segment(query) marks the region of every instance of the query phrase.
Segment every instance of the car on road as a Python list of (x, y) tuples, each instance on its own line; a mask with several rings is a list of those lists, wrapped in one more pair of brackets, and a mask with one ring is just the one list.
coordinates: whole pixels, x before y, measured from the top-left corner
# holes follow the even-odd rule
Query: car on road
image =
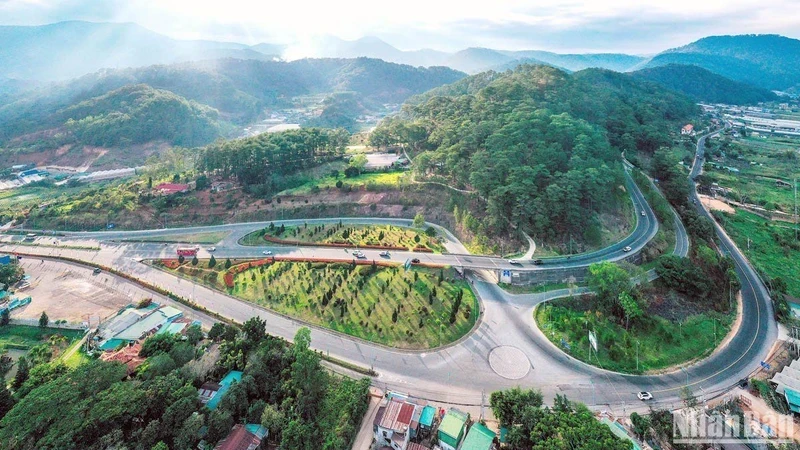
[(216, 249), (216, 247), (212, 246), (210, 247), (208, 247), (207, 250), (209, 252), (214, 252)]
[(650, 392), (644, 391), (637, 393), (637, 396), (640, 400), (645, 401), (651, 400), (653, 399), (653, 395)]
[(415, 264), (419, 264), (420, 262), (421, 261), (417, 258), (413, 258), (411, 261), (411, 263)]
[(261, 253), (264, 255), (268, 255), (266, 256), (272, 255), (272, 252), (268, 250), (266, 250)]
[(101, 269), (99, 268), (94, 268), (93, 272), (94, 274), (98, 274), (101, 273)]
[(541, 265), (545, 262), (541, 259), (535, 259), (537, 260), (533, 260), (533, 264), (536, 265)]
[(627, 253), (628, 252), (629, 252), (633, 249), (629, 246), (627, 246), (623, 248), (622, 251)]
[(511, 259), (507, 260), (508, 263), (514, 265), (522, 265), (522, 264), (519, 260), (515, 259)]
[(389, 251), (383, 251), (378, 254), (382, 257), (390, 258), (390, 254)]
[(646, 216), (646, 213), (643, 209), (641, 212), (641, 216)]
[(365, 254), (363, 252), (359, 251), (355, 251), (351, 254), (357, 258), (360, 259), (365, 259), (367, 258)]

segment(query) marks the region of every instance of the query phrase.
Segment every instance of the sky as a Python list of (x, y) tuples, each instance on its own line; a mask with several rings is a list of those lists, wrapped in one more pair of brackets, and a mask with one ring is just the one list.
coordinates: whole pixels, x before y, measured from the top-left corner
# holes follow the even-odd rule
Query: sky
[(429, 48), (445, 51), (454, 51), (469, 47), (485, 47), (510, 50), (537, 49), (564, 52), (618, 52), (649, 54), (688, 43), (705, 36), (724, 34), (773, 33), (800, 38), (800, 17), (797, 0), (670, 0), (491, 0), (413, 0), (391, 1), (359, 0), (291, 0), (282, 2), (243, 0), (0, 0), (0, 25), (37, 25), (68, 20), (84, 20), (98, 22), (132, 22), (175, 38), (223, 40), (252, 44), (263, 42), (290, 44), (295, 53), (311, 53), (321, 37), (330, 36), (351, 40), (366, 36), (376, 36), (403, 50)]

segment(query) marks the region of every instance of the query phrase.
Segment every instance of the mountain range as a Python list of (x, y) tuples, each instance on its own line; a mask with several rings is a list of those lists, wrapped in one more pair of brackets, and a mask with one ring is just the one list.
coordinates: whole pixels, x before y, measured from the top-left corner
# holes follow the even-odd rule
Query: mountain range
[[(698, 66), (729, 79), (771, 90), (792, 90), (800, 86), (800, 40), (776, 35), (709, 36), (684, 46), (666, 50), (651, 57), (614, 53), (580, 54), (561, 54), (538, 50), (513, 51), (487, 48), (469, 48), (453, 53), (429, 49), (401, 50), (376, 37), (370, 36), (350, 41), (329, 36), (316, 41), (301, 55), (322, 58), (350, 58), (365, 57), (414, 66), (444, 66), (471, 74), (488, 70), (505, 71), (523, 64), (540, 64), (552, 66), (570, 72), (591, 68), (600, 68), (623, 72), (672, 64)], [(229, 42), (177, 40), (130, 23), (97, 23), (72, 21), (40, 26), (0, 26), (0, 99), (18, 90), (29, 88), (32, 82), (46, 82), (69, 79), (107, 68), (116, 69), (182, 62), (228, 58), (268, 61), (291, 56), (293, 46), (264, 43), (251, 45)], [(8, 79), (26, 81), (10, 83)]]

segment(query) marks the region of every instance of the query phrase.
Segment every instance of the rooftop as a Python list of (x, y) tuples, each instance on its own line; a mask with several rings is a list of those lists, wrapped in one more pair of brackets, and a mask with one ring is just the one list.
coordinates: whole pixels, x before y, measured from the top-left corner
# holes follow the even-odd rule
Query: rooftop
[(489, 450), (491, 447), (496, 434), (480, 423), (475, 423), (470, 428), (461, 446), (461, 450)]
[(438, 429), (440, 433), (444, 433), (454, 438), (458, 438), (463, 429), (467, 419), (467, 415), (457, 409), (451, 408), (446, 413)]
[(383, 428), (392, 430), (404, 433), (410, 426), (416, 405), (410, 403), (397, 400), (391, 400), (386, 407), (378, 425)]
[(212, 395), (205, 405), (211, 410), (215, 409), (230, 386), (235, 382), (241, 381), (242, 377), (242, 371), (230, 371), (219, 383), (220, 386), (216, 393)]
[(262, 439), (266, 434), (266, 429), (256, 424), (250, 424), (246, 425), (240, 424), (236, 424), (226, 438), (219, 442), (214, 449), (217, 450), (255, 450), (260, 444)]
[(421, 416), (419, 421), (420, 425), (430, 428), (433, 424), (434, 419), (436, 412), (436, 408), (430, 406), (425, 406), (422, 411)]

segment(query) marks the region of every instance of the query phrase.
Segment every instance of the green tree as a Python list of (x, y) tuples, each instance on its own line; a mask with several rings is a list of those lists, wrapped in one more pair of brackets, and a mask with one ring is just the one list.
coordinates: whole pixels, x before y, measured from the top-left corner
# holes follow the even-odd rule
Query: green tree
[(187, 341), (193, 346), (195, 345), (203, 339), (203, 333), (200, 324), (193, 324), (186, 328), (185, 333), (186, 338), (187, 336)]
[(214, 444), (218, 442), (229, 434), (235, 422), (230, 412), (222, 409), (215, 409), (208, 417), (206, 440), (210, 443)]
[(8, 308), (4, 309), (0, 312), (0, 326), (4, 326), (8, 325), (10, 321), (10, 316)]
[(193, 266), (197, 266), (199, 262), (199, 261), (196, 255), (194, 255), (192, 261), (191, 259), (191, 263)]
[(208, 268), (211, 269), (215, 267), (216, 263), (217, 263), (215, 258), (214, 255), (211, 255), (211, 256), (208, 263)]
[(292, 353), (295, 359), (291, 366), (291, 387), (296, 399), (296, 412), (305, 420), (313, 420), (326, 389), (328, 381), (325, 372), (320, 369), (319, 362), (319, 357), (310, 347), (311, 337), (309, 328), (302, 327), (296, 332)]
[(185, 419), (180, 429), (176, 435), (174, 441), (174, 445), (176, 449), (189, 449), (194, 448), (199, 440), (200, 431), (204, 424), (204, 416), (195, 412), (192, 415)]
[(45, 328), (48, 326), (49, 322), (49, 318), (47, 314), (43, 311), (40, 316), (38, 321), (40, 329), (41, 328)]
[(413, 227), (418, 228), (422, 228), (425, 224), (425, 220), (424, 216), (420, 213), (417, 213), (414, 218), (412, 225)]
[(215, 341), (222, 337), (225, 331), (225, 325), (220, 322), (215, 322), (210, 329), (208, 334), (208, 338)]
[(501, 426), (510, 427), (519, 423), (526, 407), (540, 408), (543, 403), (543, 397), (541, 392), (537, 390), (523, 390), (519, 387), (515, 387), (504, 391), (494, 391), (490, 396), (490, 405), (495, 416), (501, 424)]
[(12, 382), (12, 388), (16, 390), (19, 389), (28, 378), (30, 369), (29, 364), (27, 359), (24, 355), (20, 356), (17, 362), (17, 371), (14, 378)]
[(227, 271), (228, 268), (229, 270), (232, 265), (232, 263), (230, 259), (231, 258), (227, 258), (225, 262), (224, 266)]
[(629, 327), (630, 321), (639, 317), (643, 314), (641, 306), (635, 297), (627, 292), (620, 293), (619, 301), (621, 306), (623, 310), (626, 321), (626, 331)]
[(618, 265), (611, 262), (603, 262), (592, 264), (589, 268), (589, 274), (587, 281), (590, 288), (596, 293), (601, 306), (608, 312), (614, 314), (618, 313), (618, 307), (621, 294), (631, 292), (632, 286), (629, 273), (624, 269)]
[(163, 441), (159, 441), (157, 444), (152, 447), (152, 450), (169, 450), (169, 446), (165, 443)]
[(266, 338), (266, 321), (257, 316), (253, 316), (244, 323), (242, 328), (245, 334), (246, 338), (250, 343), (255, 348), (260, 342)]
[(260, 422), (262, 426), (269, 430), (269, 440), (273, 442), (280, 442), (280, 433), (285, 425), (285, 417), (283, 413), (274, 406), (269, 404), (264, 407)]

